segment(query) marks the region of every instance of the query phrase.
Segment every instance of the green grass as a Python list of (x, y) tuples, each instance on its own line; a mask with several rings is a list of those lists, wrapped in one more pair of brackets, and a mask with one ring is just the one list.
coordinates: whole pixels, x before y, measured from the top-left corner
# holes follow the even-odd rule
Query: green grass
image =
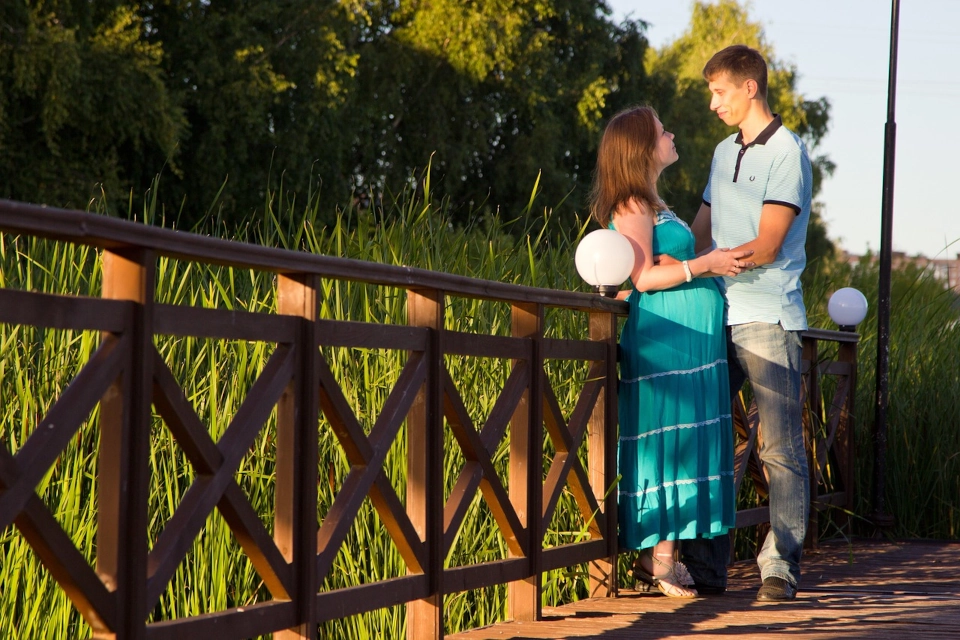
[[(436, 270), (497, 281), (560, 289), (584, 290), (571, 260), (584, 221), (545, 218), (535, 235), (511, 229), (492, 218), (477, 217), (466, 229), (449, 225), (445, 204), (430, 202), (429, 184), (422, 199), (401, 193), (383, 212), (347, 211), (330, 227), (318, 228), (319, 197), (297, 206), (278, 192), (266, 200), (264, 217), (241, 229), (227, 229), (214, 219), (207, 232), (291, 249)], [(960, 380), (953, 360), (960, 349), (953, 299), (922, 274), (906, 271), (895, 276), (888, 489), (900, 536), (957, 537), (960, 501), (960, 438), (954, 424), (960, 412)], [(0, 440), (15, 453), (31, 433), (38, 420), (95, 349), (100, 337), (94, 332), (48, 331), (4, 325), (0, 326)], [(220, 437), (273, 350), (272, 345), (255, 342), (158, 337), (156, 345), (214, 439)], [(213, 512), (153, 613), (154, 619), (168, 619), (246, 605), (270, 597), (218, 512)], [(89, 630), (14, 527), (0, 533), (0, 626), (11, 640), (89, 637)], [(36, 490), (91, 564), (95, 558), (97, 416), (95, 411)], [(0, 240), (0, 287), (99, 296), (99, 268), (94, 251), (53, 242), (5, 236)], [(160, 259), (157, 270), (157, 300), (164, 303), (270, 312), (275, 308), (274, 281), (268, 274)], [(858, 399), (859, 513), (867, 513), (872, 456), (869, 442), (875, 348), (875, 267), (812, 269), (806, 291), (812, 326), (832, 327), (824, 309), (829, 292), (844, 285), (858, 286), (871, 301), (871, 314), (863, 324)], [(362, 425), (369, 432), (404, 362), (404, 353), (325, 347), (323, 353)], [(323, 588), (330, 589), (403, 575), (406, 569), (370, 502), (366, 500)], [(151, 440), (149, 536), (152, 545), (195, 476), (191, 466), (162, 422), (155, 418)], [(406, 323), (406, 295), (401, 289), (324, 279), (321, 318), (397, 324)], [(508, 374), (507, 363), (485, 358), (446, 358), (474, 424), (483, 424)], [(235, 478), (270, 530), (275, 455), (275, 415), (244, 459)], [(446, 563), (450, 567), (507, 557), (506, 546), (484, 502), (476, 498)], [(446, 596), (445, 621), (448, 632), (488, 624), (505, 616), (505, 586)], [(510, 334), (510, 311), (507, 304), (449, 298), (444, 322), (448, 329), (498, 335)], [(323, 638), (403, 637), (403, 607), (395, 607), (324, 624)], [(329, 428), (320, 424), (319, 518), (329, 509), (349, 466)], [(544, 580), (544, 603), (548, 605), (586, 596), (585, 566), (550, 572)], [(586, 372), (583, 363), (549, 362), (548, 375), (567, 416), (572, 409)], [(585, 527), (568, 492), (564, 494), (546, 537), (549, 545), (577, 540)], [(546, 314), (548, 336), (580, 339), (587, 333), (584, 315), (558, 310)], [(405, 493), (405, 438), (400, 433), (384, 467), (401, 500)], [(448, 430), (444, 463), (448, 494), (464, 459)], [(508, 434), (493, 453), (493, 463), (503, 481), (507, 477)], [(141, 218), (153, 222), (160, 216), (149, 203)], [(546, 442), (544, 467), (548, 469), (553, 447)]]
[[(314, 199), (299, 211), (288, 203), (280, 213), (269, 207), (263, 221), (228, 235), (306, 251), (444, 271), (505, 282), (565, 289), (581, 287), (569, 259), (582, 224), (574, 219), (548, 242), (509, 233), (495, 219), (479, 219), (467, 229), (450, 227), (443, 206), (399, 197), (393, 209), (377, 213), (349, 211), (328, 229), (312, 226), (319, 203)], [(38, 420), (95, 349), (100, 338), (93, 332), (64, 332), (3, 325), (0, 331), (3, 418), (0, 437), (14, 453), (31, 433)], [(222, 434), (274, 348), (262, 343), (158, 336), (155, 344), (215, 441)], [(152, 614), (154, 619), (169, 619), (250, 604), (270, 596), (219, 514), (213, 512)], [(9, 527), (0, 538), (0, 628), (11, 630), (10, 638), (87, 638), (90, 632), (15, 528)], [(91, 563), (94, 559), (98, 428), (95, 412), (36, 490)], [(0, 243), (0, 271), (6, 288), (99, 295), (99, 272), (94, 251), (53, 242), (5, 236)], [(270, 312), (276, 307), (271, 274), (190, 264), (162, 258), (157, 267), (157, 302)], [(362, 425), (369, 432), (401, 369), (405, 353), (326, 347), (322, 351)], [(366, 500), (323, 588), (330, 589), (404, 575), (405, 567), (370, 502)], [(152, 546), (195, 476), (193, 469), (160, 419), (155, 418), (151, 433), (149, 539)], [(388, 287), (325, 280), (320, 317), (397, 324), (406, 323), (406, 292)], [(509, 372), (507, 363), (483, 358), (446, 358), (474, 424), (483, 424)], [(270, 530), (274, 484), (275, 415), (240, 465), (236, 479)], [(455, 566), (506, 557), (506, 546), (484, 501), (476, 498), (446, 563)], [(487, 623), (503, 618), (505, 586), (447, 596), (445, 608), (448, 631)], [(448, 329), (503, 335), (510, 334), (510, 306), (467, 299), (449, 299), (445, 321)], [(325, 624), (324, 637), (400, 637), (404, 631), (403, 606)], [(324, 517), (349, 466), (329, 428), (321, 424), (320, 452), (319, 517)], [(569, 415), (586, 372), (584, 364), (551, 362), (547, 368), (562, 406)], [(586, 577), (582, 570), (553, 572), (546, 577), (544, 599), (547, 605), (586, 594)], [(556, 543), (571, 541), (579, 534), (583, 519), (572, 517), (573, 498), (565, 494), (547, 538)], [(548, 313), (548, 336), (575, 338), (585, 335), (585, 316), (561, 311)], [(399, 497), (405, 495), (405, 439), (402, 432), (392, 447), (385, 466)], [(448, 494), (464, 459), (448, 431), (445, 462)], [(492, 457), (496, 469), (505, 483), (509, 438), (505, 436)], [(155, 220), (155, 212), (146, 210), (143, 218)], [(553, 450), (547, 442), (545, 467)]]
[[(886, 481), (887, 511), (897, 519), (891, 534), (898, 537), (960, 539), (960, 431), (956, 428), (960, 413), (960, 370), (957, 366), (957, 356), (960, 352), (960, 328), (957, 296), (928, 274), (913, 266), (894, 273), (892, 282), (889, 357), (889, 398), (887, 414)], [(870, 302), (871, 311), (862, 326), (865, 330), (860, 352), (860, 377), (857, 394), (859, 513), (871, 513), (871, 481), (875, 457), (872, 430), (875, 417), (876, 358), (877, 354), (876, 311), (878, 273), (876, 265), (864, 262), (852, 270), (850, 283), (864, 292)]]

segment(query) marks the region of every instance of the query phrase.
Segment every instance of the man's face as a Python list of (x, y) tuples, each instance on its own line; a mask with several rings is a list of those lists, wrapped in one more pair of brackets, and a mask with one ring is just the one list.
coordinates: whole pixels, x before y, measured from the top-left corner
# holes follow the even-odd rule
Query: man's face
[(716, 113), (724, 123), (730, 126), (739, 126), (747, 116), (750, 102), (749, 81), (745, 81), (739, 86), (733, 83), (728, 74), (724, 73), (715, 77), (707, 83), (711, 94), (710, 109)]

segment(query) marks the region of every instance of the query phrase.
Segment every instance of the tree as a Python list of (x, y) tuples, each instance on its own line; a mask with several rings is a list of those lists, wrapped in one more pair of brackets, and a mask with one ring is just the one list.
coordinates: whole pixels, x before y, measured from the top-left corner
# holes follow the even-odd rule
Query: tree
[[(833, 173), (834, 165), (825, 155), (816, 155), (817, 146), (828, 130), (830, 102), (824, 97), (812, 101), (798, 93), (796, 86), (798, 75), (796, 66), (778, 61), (772, 46), (766, 42), (761, 25), (750, 21), (747, 11), (735, 0), (720, 0), (716, 3), (694, 2), (689, 29), (675, 41), (658, 51), (648, 50), (647, 69), (659, 89), (655, 92), (661, 101), (653, 104), (667, 128), (675, 133), (681, 162), (664, 174), (664, 196), (682, 217), (691, 220), (699, 207), (714, 148), (718, 142), (733, 132), (708, 109), (710, 95), (701, 71), (713, 53), (732, 44), (745, 44), (760, 51), (768, 62), (768, 100), (774, 112), (780, 114), (785, 125), (802, 137), (810, 152), (814, 173), (813, 193), (816, 198), (824, 177)], [(815, 201), (809, 223), (807, 245), (808, 258), (832, 257), (835, 250), (820, 216), (821, 206)]]
[(601, 123), (621, 97), (641, 94), (644, 81), (642, 23), (612, 24), (606, 2), (596, 0), (159, 0), (140, 3), (38, 0), (4, 5), (4, 40), (0, 53), (4, 149), (0, 157), (10, 197), (81, 207), (98, 184), (116, 209), (144, 194), (161, 171), (160, 198), (168, 215), (187, 227), (203, 219), (214, 204), (219, 215), (239, 221), (265, 206), (271, 190), (282, 184), (287, 194), (315, 193), (322, 184), (322, 207), (330, 212), (356, 197), (403, 189), (430, 163), (433, 182), (463, 216), (482, 207), (514, 219), (524, 210), (537, 183), (546, 205), (556, 205), (572, 192), (571, 204), (583, 203)]
[(168, 0), (141, 5), (149, 43), (164, 48), (163, 66), (169, 88), (183, 109), (189, 125), (178, 146), (177, 170), (162, 181), (163, 199), (178, 212), (182, 203), (181, 224), (188, 226), (200, 221), (214, 204), (223, 216), (238, 222), (264, 206), (269, 187), (284, 183), (294, 192), (304, 193), (326, 181), (333, 195), (342, 195), (349, 180), (344, 166), (353, 133), (340, 123), (345, 98), (351, 90), (358, 56), (345, 48), (342, 34), (351, 28), (351, 11), (361, 4), (328, 0), (252, 0), (241, 2), (226, 0)]
[(81, 208), (102, 190), (119, 195), (131, 187), (138, 191), (151, 179), (159, 167), (143, 160), (147, 154), (169, 159), (185, 127), (184, 116), (165, 85), (161, 65), (163, 48), (143, 41), (144, 24), (133, 5), (122, 2), (76, 2), (50, 0), (39, 2), (5, 2), (0, 10), (0, 197)]
[[(646, 100), (658, 108), (664, 121), (677, 132), (683, 163), (666, 174), (666, 197), (688, 218), (695, 210), (714, 146), (727, 132), (705, 107), (709, 99), (699, 71), (712, 51), (736, 39), (761, 48), (771, 61), (770, 99), (787, 124), (805, 138), (812, 150), (827, 129), (829, 106), (825, 99), (806, 101), (795, 92), (796, 70), (777, 62), (759, 29), (734, 0), (695, 5), (690, 32), (661, 52), (649, 52), (642, 21), (613, 22), (605, 0), (154, 0), (133, 4), (116, 0), (21, 0), (1, 4), (0, 19), (0, 196), (81, 208), (102, 189), (115, 212), (145, 195), (161, 172), (158, 196), (167, 217), (189, 228), (213, 211), (237, 224), (264, 209), (281, 185), (286, 199), (314, 197), (326, 215), (354, 201), (364, 206), (383, 194), (416, 186), (428, 165), (433, 190), (447, 198), (457, 222), (476, 212), (515, 221), (527, 210), (534, 184), (538, 189), (537, 206), (584, 211), (603, 122), (622, 108)], [(816, 187), (833, 166), (823, 156), (815, 158)], [(815, 214), (810, 235), (829, 244), (818, 218)]]
[(646, 45), (639, 23), (612, 24), (606, 3), (589, 0), (435, 0), (431, 2), (379, 3), (367, 30), (359, 34), (357, 48), (359, 57), (356, 92), (349, 101), (358, 134), (352, 163), (359, 189), (377, 190), (405, 183), (431, 160), (433, 184), (453, 202), (461, 217), (483, 204), (508, 219), (515, 219), (529, 202), (531, 189), (537, 183), (545, 205), (556, 206), (571, 192), (570, 205), (581, 206), (590, 178), (601, 124), (618, 98), (640, 93), (645, 82), (642, 60)]

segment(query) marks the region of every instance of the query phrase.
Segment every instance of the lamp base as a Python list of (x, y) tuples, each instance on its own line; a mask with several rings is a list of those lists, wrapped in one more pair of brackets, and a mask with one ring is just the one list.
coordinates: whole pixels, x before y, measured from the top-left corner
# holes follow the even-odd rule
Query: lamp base
[(619, 290), (619, 285), (594, 285), (593, 288), (594, 292), (599, 294), (605, 297), (615, 298)]
[(882, 531), (892, 529), (896, 523), (896, 519), (894, 515), (886, 513), (879, 513), (875, 512), (869, 515), (869, 519), (877, 529)]

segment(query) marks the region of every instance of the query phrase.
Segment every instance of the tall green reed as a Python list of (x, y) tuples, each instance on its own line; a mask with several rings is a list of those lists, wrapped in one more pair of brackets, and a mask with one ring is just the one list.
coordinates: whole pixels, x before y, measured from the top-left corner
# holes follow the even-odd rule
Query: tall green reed
[[(907, 263), (892, 273), (890, 325), (886, 463), (886, 508), (897, 522), (890, 534), (900, 537), (956, 539), (960, 536), (960, 431), (956, 428), (960, 415), (960, 372), (955, 362), (960, 349), (960, 304), (957, 293), (949, 289), (931, 273)], [(860, 347), (857, 425), (859, 514), (869, 514), (873, 510), (872, 477), (875, 462), (873, 433), (875, 405), (877, 341), (876, 308), (878, 285), (878, 266), (873, 260), (863, 260), (851, 271), (849, 284), (865, 292), (871, 310), (859, 328), (863, 337)]]
[[(445, 203), (432, 204), (427, 191), (424, 199), (401, 193), (386, 209), (372, 211), (346, 210), (331, 226), (317, 227), (319, 197), (311, 197), (300, 209), (277, 193), (268, 203), (269, 214), (258, 224), (232, 231), (236, 237), (300, 250), (439, 270), (493, 280), (559, 288), (579, 287), (569, 256), (583, 225), (576, 219), (565, 225), (547, 219), (546, 223), (560, 228), (549, 246), (508, 231), (495, 217), (478, 217), (465, 228), (449, 224)], [(90, 331), (73, 334), (3, 326), (0, 335), (4, 419), (0, 436), (15, 453), (44, 412), (95, 350), (100, 338)], [(274, 348), (263, 343), (157, 336), (156, 346), (214, 441), (220, 437)], [(175, 618), (249, 604), (270, 597), (218, 512), (212, 513), (151, 615), (157, 619)], [(19, 638), (88, 637), (89, 631), (14, 528), (9, 528), (0, 540), (3, 557), (0, 626)], [(274, 281), (270, 274), (185, 263), (163, 258), (157, 264), (157, 299), (160, 303), (268, 312), (275, 308)], [(97, 417), (95, 412), (36, 490), (88, 558), (94, 563)], [(99, 269), (94, 252), (70, 245), (6, 236), (0, 241), (3, 287), (99, 295)], [(404, 354), (356, 349), (324, 348), (323, 353), (362, 425), (369, 432), (402, 366)], [(324, 587), (330, 589), (403, 575), (406, 569), (370, 502), (366, 501)], [(154, 416), (150, 448), (149, 544), (153, 546), (196, 474), (159, 417)], [(324, 280), (321, 317), (372, 322), (406, 323), (405, 292), (388, 287)], [(508, 374), (507, 364), (480, 358), (447, 358), (447, 365), (461, 392), (474, 425), (482, 426)], [(275, 415), (243, 461), (235, 477), (270, 531), (275, 451)], [(474, 501), (447, 561), (449, 567), (506, 556), (506, 546), (486, 505), (479, 498)], [(446, 622), (449, 631), (488, 623), (503, 617), (505, 588), (497, 587), (447, 597)], [(508, 305), (450, 298), (445, 323), (449, 329), (508, 335), (511, 327)], [(397, 637), (404, 632), (402, 606), (325, 624), (323, 633), (330, 637)], [(321, 423), (320, 451), (319, 518), (325, 515), (349, 466), (328, 425)], [(569, 414), (586, 371), (572, 363), (549, 363), (561, 405)], [(587, 592), (582, 572), (564, 572), (561, 580), (547, 576), (547, 604)], [(405, 493), (405, 438), (399, 435), (384, 467), (401, 500)], [(565, 494), (554, 522), (551, 537), (561, 543), (575, 537), (581, 522), (563, 516), (572, 512), (573, 501)], [(581, 337), (585, 318), (550, 312), (547, 332), (558, 337)], [(444, 462), (448, 494), (464, 460), (449, 431)], [(508, 438), (503, 439), (493, 454), (494, 466), (506, 483)], [(142, 219), (156, 221), (157, 213), (148, 202)], [(553, 448), (547, 443), (545, 454), (548, 462)], [(531, 271), (530, 264), (549, 266)]]
[[(960, 297), (943, 282), (917, 264), (907, 261), (898, 264), (891, 274), (886, 467), (886, 507), (896, 524), (888, 534), (896, 537), (957, 539), (960, 535), (960, 434), (955, 426), (960, 415), (960, 377), (953, 358), (960, 348)], [(831, 293), (848, 285), (863, 292), (868, 301), (868, 314), (856, 329), (860, 335), (856, 405), (856, 531), (873, 532), (869, 517), (874, 510), (873, 477), (876, 461), (874, 431), (876, 399), (877, 317), (879, 266), (875, 256), (867, 255), (854, 265), (836, 264), (817, 272), (805, 292), (811, 326), (834, 327), (826, 309)]]
[[(263, 218), (232, 230), (214, 217), (206, 232), (290, 249), (437, 270), (484, 279), (559, 289), (582, 289), (571, 259), (585, 221), (556, 219), (546, 214), (529, 230), (503, 224), (498, 217), (477, 214), (465, 227), (450, 225), (447, 202), (433, 202), (428, 183), (421, 196), (402, 191), (377, 210), (346, 209), (329, 225), (320, 225), (320, 194), (311, 194), (299, 203), (280, 189), (268, 194)], [(960, 386), (951, 358), (958, 345), (955, 300), (922, 273), (895, 273), (888, 487), (900, 534), (957, 538), (960, 445), (955, 427)], [(0, 439), (16, 452), (51, 403), (96, 348), (100, 337), (92, 332), (44, 331), (4, 325), (0, 327)], [(262, 343), (159, 336), (155, 344), (214, 440), (220, 437), (274, 348)], [(190, 615), (258, 602), (270, 596), (219, 514), (213, 512), (152, 614), (157, 620)], [(0, 535), (0, 629), (12, 629), (10, 638), (87, 638), (90, 632), (14, 528)], [(5, 235), (0, 242), (0, 287), (99, 296), (99, 268), (95, 253), (85, 248)], [(36, 490), (89, 561), (94, 562), (97, 416), (95, 411)], [(269, 274), (160, 259), (157, 271), (158, 302), (255, 311), (275, 310), (275, 281)], [(815, 269), (805, 292), (812, 326), (831, 326), (824, 310), (829, 293), (840, 286), (858, 286), (871, 302), (871, 314), (862, 325), (857, 421), (859, 513), (868, 513), (874, 356), (875, 268), (866, 263), (856, 268)], [(403, 353), (326, 347), (322, 351), (363, 428), (369, 432), (404, 362)], [(406, 569), (369, 500), (365, 502), (323, 588), (331, 589), (403, 575)], [(196, 474), (165, 427), (155, 416), (151, 437), (150, 545), (154, 543)], [(401, 289), (326, 279), (322, 282), (321, 318), (405, 324), (407, 298)], [(507, 363), (478, 358), (445, 359), (475, 425), (483, 424), (508, 374)], [(270, 531), (276, 452), (274, 415), (244, 459), (235, 477)], [(506, 557), (506, 545), (481, 497), (475, 499), (446, 563), (453, 566)], [(445, 619), (448, 632), (489, 623), (505, 617), (504, 586), (446, 596)], [(451, 330), (510, 335), (510, 311), (507, 305), (455, 298), (448, 300), (445, 324)], [(324, 624), (324, 637), (348, 638), (400, 637), (404, 631), (403, 607), (394, 607)], [(320, 423), (319, 519), (328, 511), (349, 465), (327, 424)], [(553, 604), (587, 595), (585, 567), (574, 567), (545, 575), (544, 604)], [(582, 363), (548, 362), (548, 376), (568, 416), (587, 371)], [(548, 545), (579, 540), (586, 527), (567, 491), (547, 532)], [(581, 338), (587, 333), (584, 316), (551, 309), (545, 319), (550, 337)], [(390, 450), (384, 469), (402, 501), (405, 492), (405, 441), (402, 432)], [(444, 463), (447, 495), (465, 459), (447, 430)], [(491, 454), (501, 481), (507, 480), (509, 434)], [(155, 222), (161, 215), (149, 201), (141, 219)], [(548, 468), (554, 449), (544, 442), (544, 468)]]

